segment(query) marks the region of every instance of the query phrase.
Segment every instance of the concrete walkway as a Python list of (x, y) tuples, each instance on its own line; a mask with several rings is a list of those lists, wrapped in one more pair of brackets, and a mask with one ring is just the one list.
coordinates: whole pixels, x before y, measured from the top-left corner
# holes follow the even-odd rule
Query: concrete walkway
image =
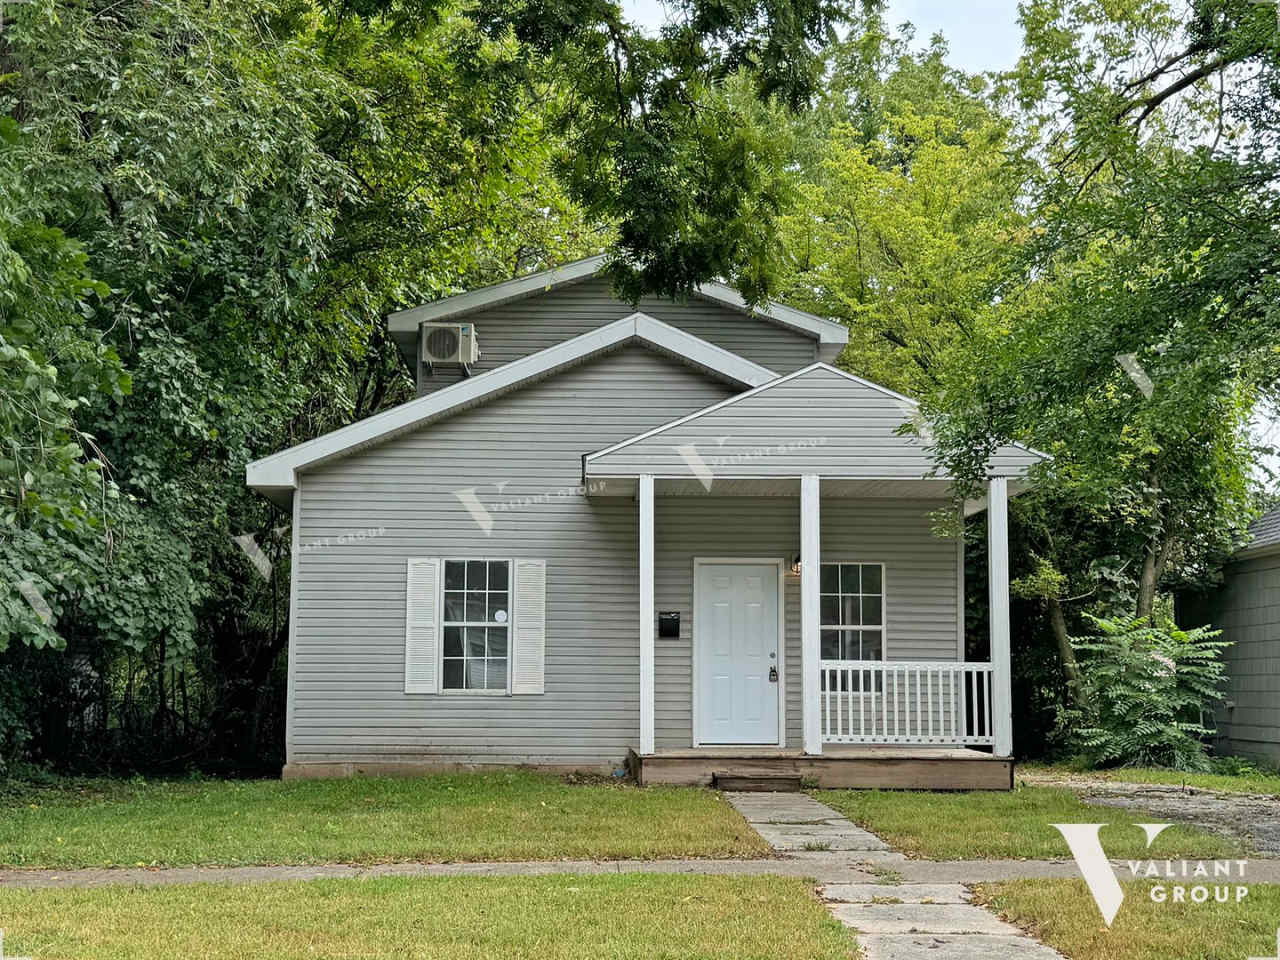
[[(820, 883), (819, 892), (832, 915), (856, 934), (867, 960), (967, 960), (994, 955), (1015, 960), (1061, 960), (1060, 955), (973, 903), (961, 882), (899, 882), (909, 861), (879, 838), (805, 794), (773, 793), (726, 793), (726, 797), (760, 835), (783, 855), (802, 859), (812, 867)], [(893, 882), (849, 882), (826, 875), (832, 865), (842, 859), (880, 877), (893, 876)], [(846, 856), (820, 856), (818, 851), (841, 851)]]

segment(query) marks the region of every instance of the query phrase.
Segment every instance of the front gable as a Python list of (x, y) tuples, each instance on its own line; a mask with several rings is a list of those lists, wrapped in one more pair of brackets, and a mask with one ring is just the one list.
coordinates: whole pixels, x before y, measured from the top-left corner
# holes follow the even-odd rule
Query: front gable
[[(639, 312), (592, 331), (332, 432), (246, 465), (247, 484), (282, 506), (290, 502), (300, 473), (388, 441), (545, 380), (556, 378), (599, 357), (633, 346), (671, 358), (671, 364), (696, 371), (698, 376), (728, 386), (715, 397), (764, 384), (776, 378), (776, 373)], [(669, 384), (634, 375), (629, 382), (624, 376), (611, 384), (611, 391), (624, 407), (652, 408), (663, 412), (647, 422), (646, 429), (702, 404), (680, 400)], [(573, 417), (593, 417), (592, 408), (579, 409), (567, 401), (560, 429), (569, 439), (587, 436)], [(607, 434), (611, 441), (627, 436), (631, 431), (621, 425)], [(575, 459), (593, 447), (583, 439), (576, 448)], [(673, 398), (653, 403), (648, 394), (655, 393)], [(503, 442), (514, 443), (520, 438), (514, 428)]]
[[(826, 365), (817, 364), (587, 456), (583, 464), (586, 478), (632, 477), (644, 474), (669, 478), (792, 478), (807, 474), (851, 480), (921, 480), (935, 475), (936, 464), (925, 439), (899, 431), (917, 417), (916, 401)], [(1020, 477), (1046, 456), (1013, 444), (998, 448), (990, 464), (991, 475)]]

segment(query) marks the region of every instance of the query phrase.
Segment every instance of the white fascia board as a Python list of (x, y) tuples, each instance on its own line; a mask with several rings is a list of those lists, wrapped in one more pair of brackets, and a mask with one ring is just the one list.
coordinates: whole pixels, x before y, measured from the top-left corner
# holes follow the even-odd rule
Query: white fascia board
[(1263, 544), (1247, 546), (1237, 551), (1230, 557), (1230, 561), (1242, 561), (1267, 557), (1276, 554), (1280, 554), (1280, 543), (1274, 542), (1268, 542)]
[[(920, 403), (914, 399), (869, 380), (864, 379), (825, 363), (820, 363), (816, 365), (860, 384), (918, 408)], [(1007, 445), (1023, 451), (1046, 461), (1053, 460), (1053, 456), (1015, 441), (1010, 441)]]
[(725, 407), (756, 395), (772, 387), (792, 380), (825, 365), (819, 363), (815, 363), (787, 375), (779, 377), (745, 392), (731, 397), (654, 428), (587, 455), (584, 459), (588, 463), (636, 443), (676, 428), (694, 420), (713, 413)]
[[(636, 443), (676, 428), (779, 385), (817, 370), (829, 372), (916, 408), (920, 407), (918, 401), (878, 384), (834, 367), (827, 363), (819, 361), (784, 376), (772, 380), (756, 388), (731, 397), (635, 436), (623, 440), (611, 446), (589, 454), (584, 459), (584, 466), (600, 458)], [(1049, 455), (1018, 444), (1009, 444), (1046, 460), (1052, 459)]]
[[(596, 276), (608, 261), (604, 254), (579, 261), (389, 314), (386, 322), (391, 333), (412, 333), (424, 322), (443, 321), (546, 292)], [(717, 282), (699, 284), (696, 290), (698, 296), (765, 319), (816, 338), (821, 345), (837, 345), (841, 347), (849, 341), (849, 331), (844, 325), (772, 301), (753, 310), (733, 288)]]
[(738, 292), (730, 286), (716, 282), (707, 282), (697, 286), (696, 291), (699, 296), (726, 306), (771, 320), (776, 323), (813, 336), (822, 344), (837, 344), (843, 346), (849, 342), (849, 329), (843, 324), (772, 301), (753, 309)]
[(470, 406), (635, 339), (738, 384), (752, 388), (777, 378), (774, 372), (644, 314), (637, 313), (554, 346), (473, 377), (267, 457), (249, 463), (246, 468), (246, 484), (255, 490), (271, 490), (278, 494), (295, 488), (297, 471), (389, 438), (464, 407)]
[(599, 255), (566, 265), (453, 296), (419, 306), (391, 313), (387, 316), (388, 329), (391, 333), (416, 331), (421, 323), (449, 319), (553, 290), (594, 276), (606, 262), (605, 256)]

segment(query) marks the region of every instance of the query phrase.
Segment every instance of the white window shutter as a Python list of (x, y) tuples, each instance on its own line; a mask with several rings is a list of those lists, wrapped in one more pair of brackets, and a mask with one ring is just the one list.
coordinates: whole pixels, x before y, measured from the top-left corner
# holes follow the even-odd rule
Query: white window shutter
[(511, 694), (542, 694), (544, 690), (545, 611), (546, 578), (545, 560), (516, 559), (515, 564), (514, 633)]
[(404, 693), (435, 694), (439, 688), (440, 586), (442, 561), (438, 558), (408, 559), (407, 567), (405, 658)]

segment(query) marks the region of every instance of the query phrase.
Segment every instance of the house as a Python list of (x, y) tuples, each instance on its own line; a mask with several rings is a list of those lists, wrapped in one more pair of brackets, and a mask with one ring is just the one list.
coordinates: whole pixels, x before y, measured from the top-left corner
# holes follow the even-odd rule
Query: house
[[(706, 283), (686, 303), (647, 298), (635, 306), (615, 300), (595, 258), (390, 315), (389, 329), (418, 379), (417, 399), (248, 465), (247, 484), (292, 513), (293, 551), (285, 776), (319, 776), (513, 764), (610, 771), (628, 762), (642, 782), (708, 782), (716, 773), (804, 777), (835, 785), (1010, 787), (1012, 774), (1008, 631), (1007, 502), (1043, 455), (1016, 445), (1000, 448), (991, 461), (989, 496), (965, 509), (990, 511), (991, 663), (964, 663), (963, 543), (935, 535), (934, 513), (951, 504), (924, 442), (897, 429), (917, 414), (914, 401), (831, 366), (849, 337), (845, 326), (775, 303), (753, 311), (729, 287)], [(422, 361), (457, 347), (460, 338), (478, 341), (480, 357), (465, 365)]]
[(1280, 507), (1258, 519), (1250, 528), (1251, 540), (1235, 554), (1224, 570), (1223, 585), (1207, 594), (1187, 594), (1179, 597), (1178, 622), (1189, 627), (1209, 623), (1223, 631), (1223, 638), (1233, 643), (1224, 653), (1228, 681), (1225, 700), (1218, 712), (1216, 752), (1247, 757), (1271, 766), (1280, 766)]

